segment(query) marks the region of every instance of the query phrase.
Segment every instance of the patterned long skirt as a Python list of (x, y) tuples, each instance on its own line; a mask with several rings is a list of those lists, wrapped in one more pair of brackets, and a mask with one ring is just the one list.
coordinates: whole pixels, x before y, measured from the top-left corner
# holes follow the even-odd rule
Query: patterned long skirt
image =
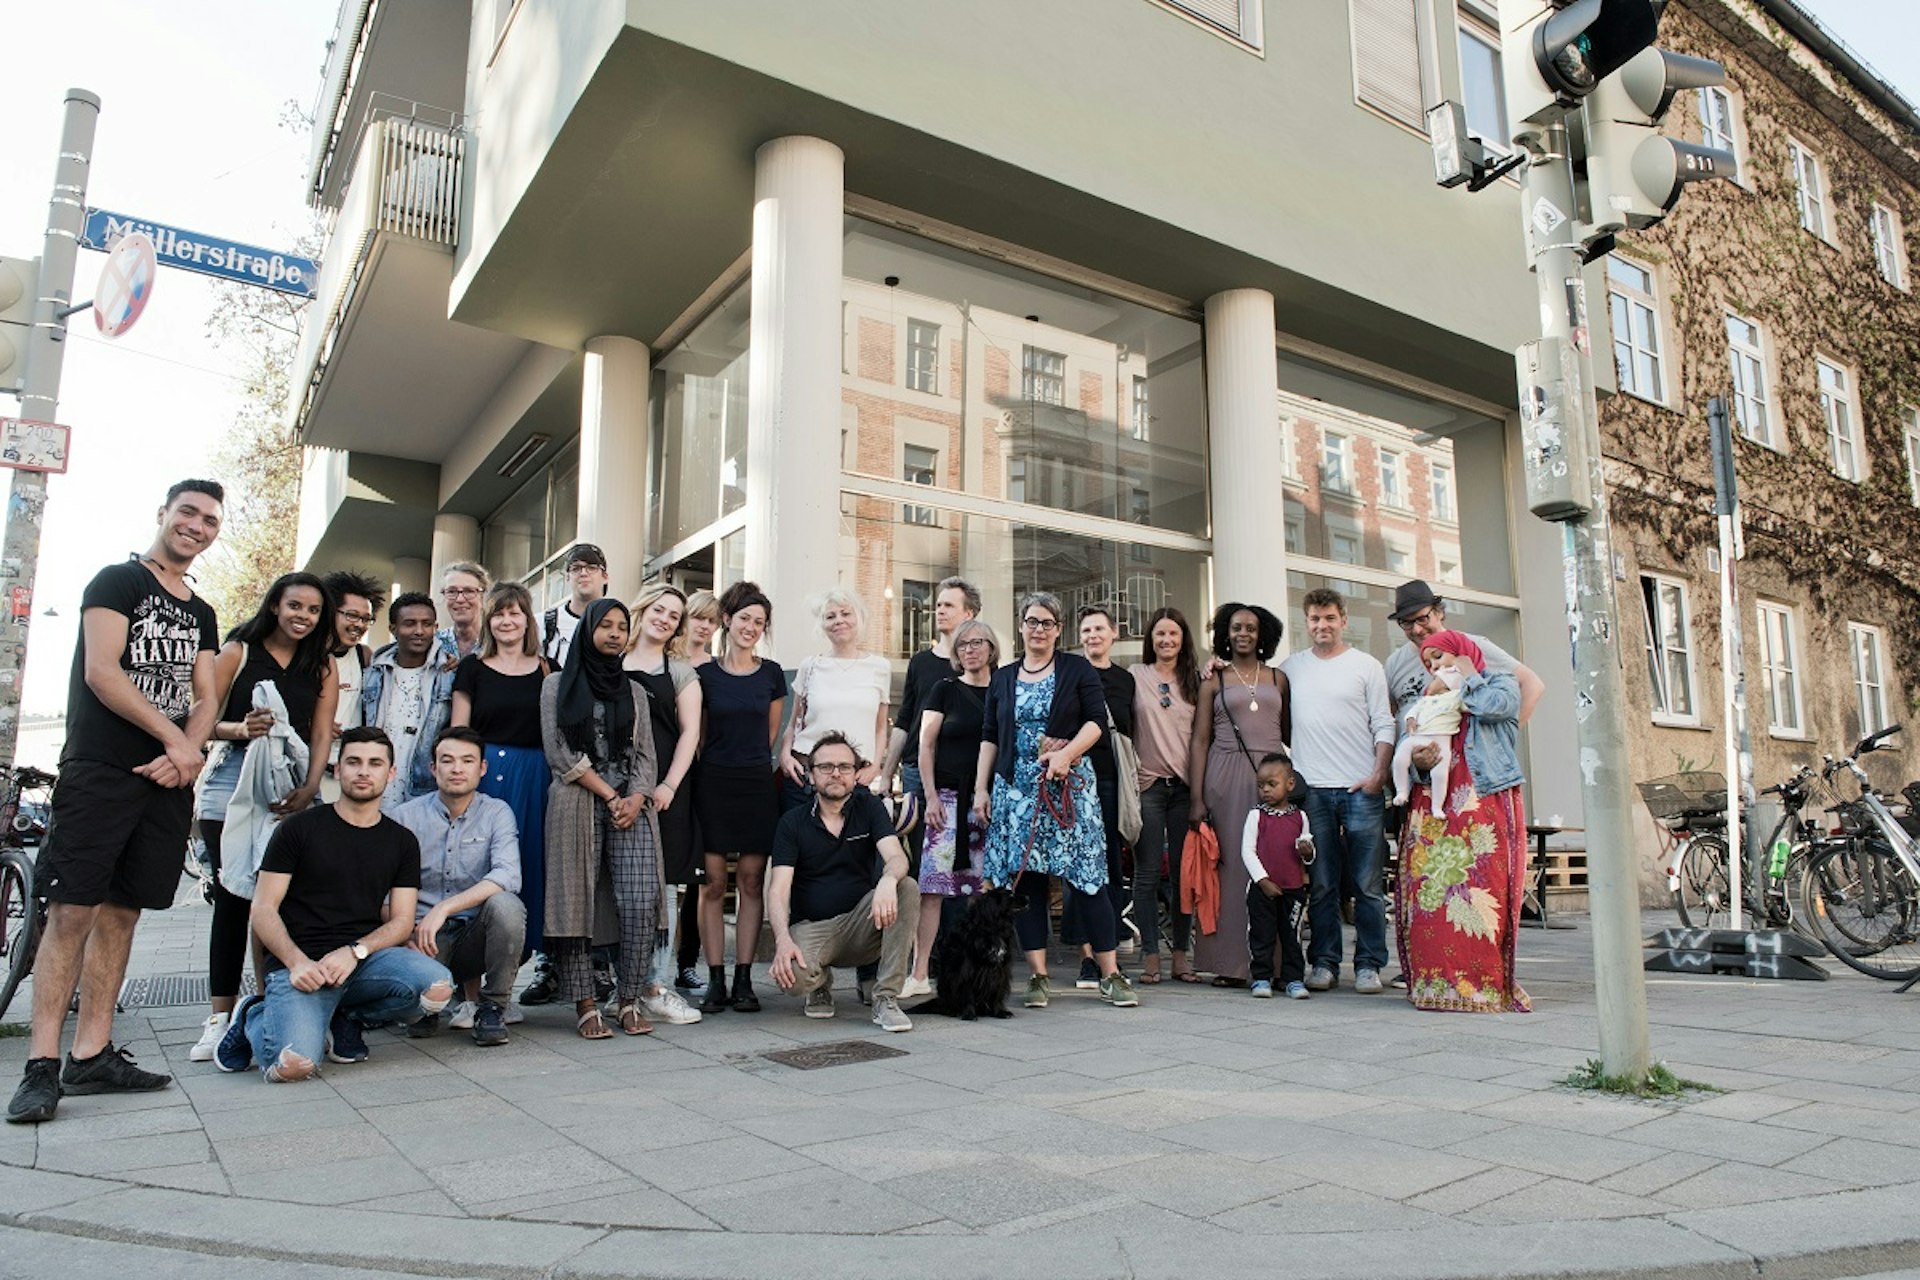
[(1431, 816), (1425, 785), (1417, 785), (1409, 802), (1395, 906), (1399, 951), (1408, 979), (1408, 1001), (1425, 1010), (1502, 1013), (1530, 1011), (1529, 997), (1515, 980), (1516, 937), (1526, 869), (1526, 825), (1520, 787), (1513, 787), (1482, 799), (1468, 786), (1456, 789), (1442, 818)]

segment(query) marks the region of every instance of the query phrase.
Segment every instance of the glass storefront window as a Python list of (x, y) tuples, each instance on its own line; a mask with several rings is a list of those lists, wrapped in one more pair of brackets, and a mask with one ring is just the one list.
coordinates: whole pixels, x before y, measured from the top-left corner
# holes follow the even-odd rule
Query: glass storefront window
[[(1290, 615), (1284, 619), (1283, 653), (1299, 652), (1310, 647), (1299, 603), (1306, 591), (1329, 586), (1345, 597), (1349, 621), (1346, 643), (1385, 662), (1392, 651), (1407, 642), (1399, 626), (1388, 618), (1393, 609), (1393, 588), (1353, 582), (1319, 573), (1289, 569), (1288, 580)], [(1451, 628), (1486, 637), (1510, 653), (1519, 653), (1517, 611), (1451, 600), (1446, 603), (1447, 624)], [(1435, 590), (1444, 598), (1446, 589), (1436, 581)]]
[(995, 628), (1005, 660), (1013, 656), (1015, 603), (1022, 592), (1039, 589), (1058, 594), (1070, 616), (1086, 605), (1101, 604), (1112, 610), (1121, 633), (1116, 661), (1138, 661), (1148, 617), (1162, 605), (1178, 606), (1196, 628), (1202, 628), (1209, 603), (1206, 555), (1129, 542), (1103, 540), (1029, 524), (933, 508), (931, 523), (903, 520), (900, 505), (876, 496), (842, 494), (840, 582), (856, 591), (869, 608), (866, 648), (901, 662), (932, 638), (932, 586), (952, 574), (966, 577), (980, 589), (984, 601), (982, 617)]
[(652, 433), (651, 485), (653, 500), (649, 515), (648, 546), (658, 553), (744, 506), (750, 288), (743, 282), (679, 344), (655, 360), (651, 391)]
[(896, 480), (905, 475), (929, 486), (1206, 536), (1206, 423), (1200, 324), (851, 216), (846, 222), (843, 304), (843, 468), (850, 473)]
[(1514, 589), (1508, 517), (1504, 429), (1501, 423), (1458, 407), (1368, 380), (1287, 353), (1279, 356), (1279, 416), (1288, 454), (1285, 484), (1285, 528), (1289, 553), (1307, 560), (1357, 565), (1397, 575), (1509, 595)]
[[(483, 523), (483, 561), (498, 580), (524, 580), (545, 562), (569, 548), (576, 535), (578, 514), (579, 478), (578, 442), (574, 441), (561, 449), (549, 464), (535, 473)], [(545, 591), (542, 582), (527, 583), (538, 601)]]

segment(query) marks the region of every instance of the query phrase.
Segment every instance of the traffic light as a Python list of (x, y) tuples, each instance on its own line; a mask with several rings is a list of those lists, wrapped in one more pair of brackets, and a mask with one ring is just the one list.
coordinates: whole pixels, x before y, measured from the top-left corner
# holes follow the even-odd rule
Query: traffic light
[(1513, 142), (1521, 145), (1594, 92), (1602, 81), (1655, 41), (1665, 0), (1545, 0), (1508, 0), (1502, 11), (1511, 14), (1503, 20), (1502, 61), (1508, 109), (1514, 124)]
[(1662, 220), (1678, 201), (1682, 185), (1690, 181), (1736, 176), (1736, 159), (1731, 153), (1667, 138), (1658, 129), (1678, 93), (1724, 83), (1724, 68), (1716, 62), (1649, 47), (1636, 54), (1617, 74), (1603, 81), (1585, 102), (1585, 175), (1587, 194), (1587, 231), (1593, 239), (1628, 229), (1642, 230)]
[(22, 259), (0, 256), (0, 386), (10, 387), (19, 382), (24, 374), (26, 355), (36, 299), (39, 263), (37, 259)]

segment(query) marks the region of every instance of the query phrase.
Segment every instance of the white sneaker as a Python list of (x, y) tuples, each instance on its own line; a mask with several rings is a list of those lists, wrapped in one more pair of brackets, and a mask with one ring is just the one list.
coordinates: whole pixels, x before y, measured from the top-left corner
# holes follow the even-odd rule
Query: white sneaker
[(223, 1012), (213, 1014), (206, 1019), (201, 1037), (190, 1051), (190, 1061), (205, 1062), (214, 1060), (215, 1052), (229, 1025), (230, 1014)]
[(934, 989), (932, 983), (926, 979), (909, 977), (903, 985), (900, 994), (900, 999), (909, 999), (933, 994)]
[(524, 1009), (517, 1001), (510, 998), (505, 1007), (505, 1024), (510, 1025), (516, 1025), (524, 1022), (525, 1016)]
[(672, 1025), (686, 1025), (702, 1022), (702, 1014), (687, 1003), (680, 995), (669, 989), (662, 988), (657, 993), (642, 996), (641, 1004), (646, 1016), (651, 1020)]
[(477, 1002), (462, 1000), (453, 1005), (447, 1025), (454, 1030), (469, 1030), (473, 1028), (477, 1011)]

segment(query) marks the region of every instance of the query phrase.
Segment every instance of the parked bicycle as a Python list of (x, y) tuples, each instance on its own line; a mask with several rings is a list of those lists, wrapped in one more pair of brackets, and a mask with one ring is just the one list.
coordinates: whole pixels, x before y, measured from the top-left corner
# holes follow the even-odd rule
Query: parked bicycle
[(1886, 739), (1902, 730), (1896, 724), (1864, 738), (1843, 758), (1824, 757), (1823, 777), (1850, 774), (1859, 787), (1859, 797), (1842, 805), (1843, 835), (1813, 856), (1804, 887), (1806, 915), (1818, 925), (1818, 938), (1838, 960), (1871, 977), (1904, 982), (1903, 991), (1920, 981), (1920, 843), (1876, 790), (1857, 758), (1888, 748)]
[(0, 1016), (4, 1016), (15, 993), (30, 972), (46, 913), (46, 903), (35, 892), (35, 864), (32, 852), (44, 836), (54, 775), (30, 766), (18, 766), (6, 776), (4, 801), (0, 801), (0, 966)]
[[(1683, 927), (1713, 929), (1731, 926), (1732, 878), (1725, 817), (1727, 786), (1723, 774), (1696, 770), (1638, 784), (1643, 800), (1668, 839), (1667, 875), (1673, 906)], [(1761, 795), (1779, 796), (1782, 812), (1752, 858), (1743, 867), (1743, 895), (1745, 912), (1755, 928), (1792, 929), (1817, 942), (1818, 937), (1796, 906), (1810, 856), (1823, 836), (1816, 822), (1802, 814), (1814, 791), (1816, 772), (1804, 765), (1784, 782), (1762, 789)]]

